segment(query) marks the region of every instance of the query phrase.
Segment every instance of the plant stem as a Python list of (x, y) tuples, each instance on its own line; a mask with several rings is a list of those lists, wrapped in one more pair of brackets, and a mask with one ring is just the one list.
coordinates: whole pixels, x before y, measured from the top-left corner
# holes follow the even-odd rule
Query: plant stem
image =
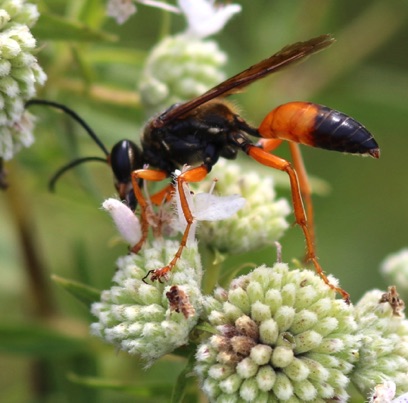
[(223, 256), (214, 252), (215, 251), (206, 247), (201, 256), (203, 260), (204, 274), (203, 285), (202, 289), (204, 294), (211, 294), (215, 287), (219, 282), (220, 273), (222, 266), (223, 261), (225, 260)]
[(38, 246), (35, 237), (36, 231), (32, 221), (33, 214), (30, 211), (30, 202), (25, 202), (31, 199), (24, 194), (21, 180), (13, 175), (11, 170), (10, 185), (5, 193), (9, 205), (10, 215), (14, 222), (19, 240), (22, 255), (30, 293), (33, 297), (33, 307), (34, 315), (41, 318), (50, 317), (54, 312), (54, 305), (47, 278), (47, 271), (40, 255)]

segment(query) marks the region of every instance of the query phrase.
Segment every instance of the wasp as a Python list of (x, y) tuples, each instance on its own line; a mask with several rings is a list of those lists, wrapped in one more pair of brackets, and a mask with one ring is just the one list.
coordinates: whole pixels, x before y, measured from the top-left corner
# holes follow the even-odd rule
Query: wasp
[[(92, 131), (78, 115), (62, 105), (48, 101), (30, 100), (27, 105), (44, 104), (62, 109), (81, 123), (105, 154), (107, 158), (89, 157), (76, 160), (59, 170), (54, 177), (54, 181), (64, 172), (77, 164), (91, 160), (100, 160), (110, 164), (115, 178), (115, 185), (120, 197), (128, 200), (131, 206), (140, 205), (143, 238), (131, 251), (137, 252), (147, 237), (148, 226), (147, 213), (148, 204), (141, 189), (141, 181), (161, 181), (171, 176), (174, 171), (185, 165), (192, 166), (177, 177), (173, 186), (177, 186), (182, 207), (187, 223), (178, 251), (168, 265), (148, 273), (151, 280), (161, 280), (175, 265), (186, 245), (190, 228), (194, 220), (183, 189), (185, 183), (202, 181), (221, 157), (234, 160), (240, 150), (261, 164), (288, 173), (296, 223), (301, 227), (306, 241), (307, 259), (312, 262), (324, 282), (348, 300), (348, 293), (330, 283), (318, 261), (316, 254), (313, 225), (308, 222), (303, 202), (304, 197), (308, 216), (313, 216), (309, 185), (298, 145), (302, 144), (323, 149), (370, 156), (379, 159), (380, 152), (377, 142), (364, 126), (344, 113), (311, 102), (290, 102), (279, 106), (269, 112), (259, 126), (255, 127), (246, 122), (224, 98), (236, 93), (255, 81), (295, 63), (306, 57), (330, 46), (334, 41), (331, 35), (322, 35), (306, 41), (288, 45), (270, 57), (235, 75), (199, 96), (187, 102), (173, 105), (162, 113), (150, 119), (145, 126), (140, 147), (130, 140), (122, 140), (115, 145), (109, 153)], [(288, 141), (294, 164), (271, 153), (284, 141)], [(151, 198), (154, 203), (162, 201), (168, 193), (168, 187)], [(255, 143), (252, 138), (260, 139)]]

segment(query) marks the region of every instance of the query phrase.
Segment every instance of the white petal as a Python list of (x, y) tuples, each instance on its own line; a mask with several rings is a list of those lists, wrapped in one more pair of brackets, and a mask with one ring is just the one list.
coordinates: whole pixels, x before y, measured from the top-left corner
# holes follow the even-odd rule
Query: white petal
[(201, 193), (194, 196), (195, 212), (195, 218), (200, 221), (215, 221), (227, 219), (232, 216), (245, 205), (246, 200), (239, 195), (221, 196), (217, 196), (206, 193)]
[(374, 389), (369, 399), (369, 403), (387, 403), (392, 402), (398, 402), (400, 403), (407, 402), (403, 400), (399, 401), (398, 399), (392, 400), (395, 395), (396, 390), (396, 386), (394, 382), (390, 381), (385, 381), (385, 382), (374, 387)]
[[(392, 401), (391, 403), (407, 403), (408, 401), (408, 393), (404, 393), (406, 394), (400, 395), (400, 396), (393, 400)], [(384, 403), (385, 403), (388, 401), (384, 400)]]
[(109, 0), (107, 7), (107, 15), (116, 19), (117, 24), (123, 24), (130, 16), (136, 12), (136, 7), (131, 0)]
[(179, 7), (181, 8), (187, 19), (188, 25), (187, 34), (191, 34), (197, 37), (202, 38), (212, 35), (220, 31), (231, 17), (235, 14), (241, 11), (241, 6), (237, 4), (221, 5), (214, 6), (214, 0), (178, 0)]
[(117, 199), (109, 198), (102, 204), (103, 209), (109, 212), (120, 234), (123, 238), (126, 241), (132, 246), (137, 244), (140, 240), (142, 236), (141, 226), (138, 218), (130, 208)]
[(151, 0), (138, 0), (138, 3), (153, 7), (159, 8), (164, 10), (178, 14), (180, 13), (180, 10), (176, 7), (161, 1)]

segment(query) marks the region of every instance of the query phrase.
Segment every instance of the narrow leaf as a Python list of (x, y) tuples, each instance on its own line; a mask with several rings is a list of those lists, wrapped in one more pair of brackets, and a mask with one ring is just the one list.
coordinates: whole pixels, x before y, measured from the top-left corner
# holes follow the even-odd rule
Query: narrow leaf
[(53, 281), (62, 287), (71, 294), (79, 300), (88, 306), (95, 302), (100, 301), (100, 295), (101, 291), (97, 289), (76, 281), (63, 278), (59, 276), (53, 275), (51, 277)]
[(105, 32), (92, 29), (87, 25), (58, 16), (46, 13), (44, 12), (36, 25), (32, 29), (33, 35), (40, 40), (57, 40), (82, 42), (105, 41), (112, 42), (116, 41), (116, 36)]
[(47, 327), (32, 323), (11, 325), (0, 325), (0, 351), (14, 354), (31, 355), (45, 357), (54, 357), (58, 355), (77, 353), (81, 351), (86, 351), (88, 348), (83, 339), (72, 337), (61, 333)]
[(194, 365), (195, 361), (195, 350), (190, 355), (190, 356), (186, 365), (182, 372), (180, 374), (178, 378), (172, 393), (171, 403), (175, 403), (182, 402), (184, 397), (186, 393), (186, 389), (188, 385), (188, 378), (193, 372)]
[(129, 393), (138, 396), (142, 396), (146, 398), (151, 396), (156, 398), (160, 396), (164, 397), (169, 396), (170, 390), (170, 384), (168, 385), (162, 382), (144, 382), (140, 385), (127, 383), (119, 380), (108, 379), (88, 376), (81, 376), (77, 374), (71, 373), (68, 374), (68, 378), (71, 382), (94, 389), (103, 389), (119, 391)]

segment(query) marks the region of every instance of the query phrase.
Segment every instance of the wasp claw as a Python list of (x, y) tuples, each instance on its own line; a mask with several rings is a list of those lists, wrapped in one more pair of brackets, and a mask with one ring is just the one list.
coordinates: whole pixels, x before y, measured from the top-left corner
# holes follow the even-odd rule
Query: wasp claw
[[(149, 270), (146, 275), (142, 278), (142, 281), (146, 284), (147, 284), (146, 280), (152, 272), (153, 274), (155, 270)], [(153, 278), (154, 273), (152, 276)], [(152, 278), (151, 279), (152, 281)]]

